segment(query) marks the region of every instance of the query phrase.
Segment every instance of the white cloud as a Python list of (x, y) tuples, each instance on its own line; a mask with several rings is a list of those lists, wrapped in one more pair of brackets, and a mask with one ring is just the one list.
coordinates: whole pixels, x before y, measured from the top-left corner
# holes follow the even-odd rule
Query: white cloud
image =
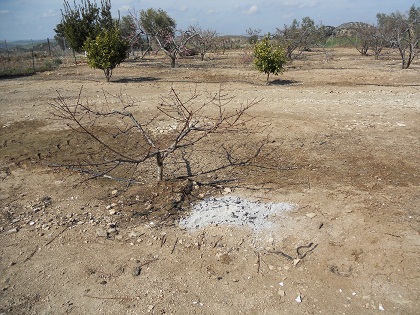
[(9, 10), (0, 10), (0, 15), (5, 15), (10, 13)]
[(43, 17), (46, 18), (50, 17), (54, 17), (58, 15), (58, 11), (56, 10), (49, 9), (49, 10), (43, 13)]
[(182, 12), (184, 12), (188, 11), (188, 7), (186, 5), (182, 5), (180, 8), (181, 13)]
[(257, 13), (258, 11), (258, 7), (255, 5), (251, 6), (247, 11), (246, 9), (245, 14), (251, 15)]
[(125, 12), (130, 10), (131, 8), (131, 6), (127, 5), (121, 5), (123, 6), (119, 7), (119, 11), (121, 12)]
[(285, 6), (300, 8), (310, 7), (314, 7), (319, 4), (317, 0), (308, 0), (304, 1), (300, 0), (288, 0), (281, 3)]

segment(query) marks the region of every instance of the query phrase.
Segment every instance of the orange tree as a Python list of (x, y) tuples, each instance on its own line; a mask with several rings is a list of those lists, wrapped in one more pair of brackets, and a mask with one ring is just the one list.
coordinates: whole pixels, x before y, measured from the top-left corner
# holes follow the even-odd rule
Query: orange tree
[(87, 53), (87, 61), (89, 66), (96, 69), (102, 69), (108, 82), (112, 75), (112, 70), (123, 61), (126, 59), (129, 48), (129, 42), (122, 37), (120, 30), (117, 26), (115, 26), (109, 30), (105, 29), (100, 32), (95, 39), (89, 38), (86, 41), (84, 47)]
[(270, 33), (254, 45), (254, 63), (258, 70), (267, 74), (267, 79), (266, 83), (268, 84), (270, 74), (278, 75), (286, 71), (285, 65), (287, 62), (286, 54), (283, 48), (272, 43), (270, 39)]

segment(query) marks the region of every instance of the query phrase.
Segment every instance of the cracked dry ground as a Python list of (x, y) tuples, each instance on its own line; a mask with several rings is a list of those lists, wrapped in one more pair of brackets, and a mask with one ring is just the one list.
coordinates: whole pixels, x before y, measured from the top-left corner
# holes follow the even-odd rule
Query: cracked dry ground
[[(167, 60), (157, 56), (141, 62), (126, 62), (114, 71), (113, 82), (105, 83), (101, 71), (89, 69), (86, 65), (64, 66), (57, 71), (25, 77), (0, 80), (0, 154), (0, 314), (377, 314), (418, 314), (420, 309), (419, 251), (420, 191), (420, 87), (418, 62), (409, 70), (400, 70), (398, 60), (378, 60), (359, 56), (351, 50), (339, 49), (332, 53), (333, 60), (323, 62), (321, 54), (314, 52), (304, 60), (294, 62), (288, 72), (268, 86), (264, 85), (265, 76), (240, 63), (240, 51), (217, 56), (203, 63), (190, 59), (181, 59), (176, 69), (169, 69)], [(172, 86), (183, 95), (196, 88), (204, 94), (218, 90), (221, 84), (226, 93), (236, 98), (228, 105), (233, 107), (245, 101), (263, 97), (263, 101), (251, 110), (256, 119), (271, 122), (269, 150), (273, 153), (270, 159), (261, 158), (257, 164), (265, 167), (236, 169), (232, 175), (239, 180), (217, 190), (200, 188), (191, 192), (191, 197), (214, 196), (229, 194), (264, 202), (288, 202), (297, 205), (294, 209), (275, 217), (276, 228), (255, 233), (245, 228), (218, 226), (195, 231), (182, 230), (177, 224), (177, 218), (188, 214), (188, 208), (174, 213), (171, 204), (184, 183), (164, 182), (157, 184), (145, 173), (142, 185), (125, 186), (121, 183), (104, 179), (81, 182), (86, 175), (49, 167), (48, 164), (86, 152), (80, 141), (60, 122), (51, 119), (49, 104), (58, 93), (74, 102), (82, 85), (85, 97), (101, 101), (103, 89), (112, 94), (123, 93), (140, 100), (139, 114), (151, 112)], [(298, 262), (298, 247), (301, 254), (311, 242), (312, 250)]]

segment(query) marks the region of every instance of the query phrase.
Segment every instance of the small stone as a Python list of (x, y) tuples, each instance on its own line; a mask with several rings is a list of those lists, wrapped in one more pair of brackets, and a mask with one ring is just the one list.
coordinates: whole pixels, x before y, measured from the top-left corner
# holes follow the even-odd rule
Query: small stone
[(116, 214), (116, 210), (112, 209), (110, 210), (109, 211), (110, 216), (111, 215), (115, 215)]
[(295, 300), (297, 303), (301, 303), (302, 301), (302, 296), (299, 294)]
[(19, 229), (15, 227), (16, 228), (13, 228), (7, 231), (7, 234), (11, 234), (16, 233), (20, 230)]
[(299, 264), (300, 260), (301, 259), (294, 259), (293, 262), (293, 264), (295, 267)]
[(117, 234), (118, 232), (119, 231), (115, 228), (109, 228), (106, 232), (109, 234)]
[(224, 192), (227, 193), (231, 193), (232, 192), (231, 188), (227, 187), (225, 189), (224, 187)]
[(317, 214), (312, 212), (313, 213), (307, 213), (306, 215), (307, 217), (312, 219), (312, 218), (316, 217)]
[(106, 230), (101, 229), (97, 229), (96, 232), (96, 236), (99, 237), (107, 237), (107, 233)]
[(116, 195), (118, 192), (118, 190), (114, 190), (110, 193), (113, 195)]
[(133, 276), (139, 276), (141, 272), (142, 268), (139, 266), (138, 266), (134, 268), (133, 271)]
[(277, 293), (278, 293), (279, 296), (284, 297), (285, 295), (285, 291), (281, 289), (279, 289)]
[(138, 235), (136, 232), (132, 231), (131, 230), (128, 234), (128, 237), (133, 238), (137, 237)]
[(378, 308), (380, 311), (384, 311), (383, 305), (381, 304), (379, 304)]
[(275, 270), (276, 269), (275, 266), (271, 265), (268, 266), (269, 270)]
[(32, 226), (36, 223), (34, 221), (30, 221), (29, 224), (31, 226)]

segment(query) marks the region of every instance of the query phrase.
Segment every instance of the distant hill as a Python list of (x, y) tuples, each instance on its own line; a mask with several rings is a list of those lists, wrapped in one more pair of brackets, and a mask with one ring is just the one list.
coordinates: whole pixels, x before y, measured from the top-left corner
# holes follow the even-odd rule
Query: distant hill
[(334, 31), (335, 35), (341, 36), (354, 35), (357, 30), (365, 29), (369, 29), (372, 25), (362, 22), (348, 22), (340, 25), (335, 28)]
[(0, 43), (0, 49), (6, 49), (6, 45), (8, 49), (17, 47), (30, 48), (31, 48), (33, 44), (35, 46), (39, 44), (45, 43), (48, 41), (45, 39), (41, 40), (21, 40), (8, 42), (2, 41)]

